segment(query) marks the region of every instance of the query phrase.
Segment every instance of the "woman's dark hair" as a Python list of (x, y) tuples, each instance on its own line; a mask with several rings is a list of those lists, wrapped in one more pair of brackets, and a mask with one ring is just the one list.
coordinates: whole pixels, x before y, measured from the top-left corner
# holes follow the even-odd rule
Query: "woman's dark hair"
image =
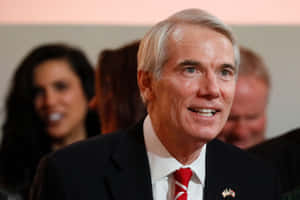
[[(50, 140), (44, 129), (43, 125), (34, 108), (34, 90), (33, 77), (35, 68), (45, 61), (56, 59), (61, 59), (67, 61), (80, 80), (86, 97), (88, 101), (94, 96), (94, 72), (92, 67), (84, 53), (77, 49), (64, 44), (46, 44), (33, 49), (23, 60), (17, 68), (12, 80), (12, 84), (5, 102), (5, 120), (2, 129), (3, 135), (0, 150), (0, 181), (1, 187), (13, 192), (18, 192), (27, 191), (31, 183), (39, 161), (41, 157), (51, 151)], [(99, 121), (94, 111), (88, 111), (86, 119), (86, 129), (89, 137), (100, 133)]]
[(120, 48), (115, 50), (105, 50), (101, 52), (98, 61), (98, 76), (101, 90), (100, 93), (101, 98), (100, 113), (101, 123), (103, 126), (112, 123), (108, 116), (114, 115), (115, 123), (115, 130), (126, 128), (134, 124), (146, 115), (146, 109), (141, 99), (137, 82), (137, 54), (139, 46), (139, 41), (135, 41)]

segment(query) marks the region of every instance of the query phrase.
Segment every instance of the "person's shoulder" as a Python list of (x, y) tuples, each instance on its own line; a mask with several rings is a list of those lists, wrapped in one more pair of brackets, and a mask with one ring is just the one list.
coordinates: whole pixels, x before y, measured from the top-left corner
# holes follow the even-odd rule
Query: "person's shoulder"
[(295, 149), (295, 150), (299, 149), (298, 147), (300, 144), (300, 128), (298, 128), (290, 131), (277, 137), (268, 140), (252, 147), (248, 149), (248, 152), (263, 158), (269, 158), (278, 159), (280, 156), (286, 154), (284, 153), (291, 150), (289, 149)]
[(230, 144), (225, 143), (219, 140), (216, 139), (209, 143), (211, 151), (215, 151), (215, 155), (220, 154), (218, 156), (219, 162), (226, 163), (231, 169), (235, 169), (238, 171), (249, 169), (251, 168), (251, 171), (255, 171), (255, 173), (265, 174), (264, 173), (275, 175), (277, 173), (275, 169), (270, 165), (261, 159), (253, 155), (246, 151), (234, 146)]
[(252, 155), (241, 149), (231, 144), (225, 143), (217, 139), (215, 139), (208, 143), (208, 146), (216, 153), (220, 153), (228, 156), (222, 158), (226, 159), (237, 159), (250, 162), (256, 160)]
[(103, 163), (109, 160), (111, 155), (120, 148), (130, 148), (137, 143), (141, 143), (137, 140), (143, 140), (142, 127), (142, 122), (126, 129), (119, 130), (115, 132), (97, 136), (91, 137), (87, 139), (70, 145), (48, 155), (47, 161), (53, 161), (57, 163), (68, 165), (79, 163), (88, 163), (92, 162), (99, 163)]
[(281, 182), (281, 187), (282, 192), (285, 192), (300, 184), (299, 178), (300, 176), (299, 168), (300, 164), (300, 156), (299, 158), (300, 150), (300, 129), (299, 128), (290, 131), (275, 138), (269, 140), (251, 148), (247, 151), (253, 155), (261, 159), (262, 159), (270, 165), (271, 165), (279, 171)]
[(48, 162), (53, 162), (57, 163), (61, 165), (71, 165), (77, 163), (104, 162), (102, 161), (106, 161), (113, 151), (119, 144), (123, 138), (127, 137), (128, 132), (124, 131), (119, 131), (112, 133), (91, 137), (87, 139), (67, 146), (48, 155), (47, 158)]

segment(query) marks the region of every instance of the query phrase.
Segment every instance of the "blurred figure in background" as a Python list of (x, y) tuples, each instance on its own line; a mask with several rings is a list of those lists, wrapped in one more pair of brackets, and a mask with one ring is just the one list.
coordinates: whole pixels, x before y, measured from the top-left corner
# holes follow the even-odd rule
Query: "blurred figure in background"
[(101, 122), (102, 129), (102, 133), (106, 133), (113, 132), (119, 129), (126, 128), (137, 123), (140, 120), (146, 115), (146, 109), (140, 97), (136, 76), (137, 72), (137, 53), (139, 45), (139, 41), (135, 41), (120, 48), (115, 50), (106, 50), (102, 51), (99, 57), (96, 73), (96, 98), (93, 102), (95, 103), (93, 107), (98, 110)]
[(230, 143), (240, 148), (245, 149), (264, 141), (267, 121), (267, 107), (269, 95), (269, 91), (271, 87), (271, 80), (266, 65), (261, 57), (250, 49), (244, 47), (240, 47), (241, 64), (240, 64), (238, 80), (236, 87), (235, 96), (230, 115), (226, 124), (225, 125), (219, 138), (225, 142)]
[(62, 44), (48, 44), (37, 47), (30, 52), (19, 65), (12, 79), (12, 84), (7, 96), (5, 109), (6, 109), (5, 121), (3, 127), (3, 137), (0, 152), (0, 188), (13, 194), (19, 194), (24, 199), (28, 199), (28, 191), (33, 179), (38, 163), (42, 156), (50, 152), (58, 149), (75, 142), (100, 133), (99, 121), (96, 112), (88, 110), (88, 103), (94, 95), (94, 75), (93, 68), (84, 54), (78, 49)]
[(255, 146), (247, 150), (262, 159), (266, 160), (269, 164), (278, 169), (280, 176), (281, 191), (283, 195), (284, 200), (300, 200), (300, 128), (290, 131), (277, 137), (273, 138)]

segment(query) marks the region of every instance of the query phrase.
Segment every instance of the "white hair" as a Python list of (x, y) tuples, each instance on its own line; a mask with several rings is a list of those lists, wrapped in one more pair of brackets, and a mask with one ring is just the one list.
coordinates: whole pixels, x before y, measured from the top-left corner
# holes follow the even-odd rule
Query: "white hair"
[(182, 11), (178, 12), (157, 24), (149, 30), (141, 41), (138, 53), (138, 70), (146, 71), (152, 73), (156, 78), (160, 78), (161, 71), (163, 66), (168, 59), (166, 46), (168, 39), (173, 32), (179, 27), (177, 26), (183, 24), (187, 24), (196, 25), (202, 27), (206, 27), (222, 34), (231, 41), (234, 50), (235, 62), (236, 67), (238, 68), (240, 60), (239, 52), (239, 48), (236, 40), (229, 26), (225, 24), (220, 20), (214, 16), (200, 9), (187, 9)]

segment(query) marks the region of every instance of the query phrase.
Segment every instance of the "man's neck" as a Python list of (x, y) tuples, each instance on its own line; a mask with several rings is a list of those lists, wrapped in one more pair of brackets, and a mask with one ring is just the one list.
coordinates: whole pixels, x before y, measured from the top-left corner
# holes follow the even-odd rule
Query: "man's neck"
[(177, 160), (184, 165), (190, 164), (198, 158), (201, 152), (202, 148), (205, 143), (198, 140), (192, 137), (179, 137), (183, 135), (176, 133), (171, 133), (173, 134), (167, 133), (173, 130), (165, 130), (165, 126), (158, 120), (152, 119), (150, 114), (150, 117), (154, 131), (160, 141), (171, 155)]
[[(163, 137), (166, 136), (157, 132), (156, 131), (157, 136), (161, 142), (172, 156), (177, 160), (184, 165), (186, 165), (190, 164), (198, 158), (201, 152), (201, 150), (203, 146), (205, 143), (193, 143), (182, 141), (184, 140), (178, 141), (179, 140), (175, 141), (172, 138), (167, 137)], [(171, 142), (172, 140), (174, 141), (172, 142)]]

